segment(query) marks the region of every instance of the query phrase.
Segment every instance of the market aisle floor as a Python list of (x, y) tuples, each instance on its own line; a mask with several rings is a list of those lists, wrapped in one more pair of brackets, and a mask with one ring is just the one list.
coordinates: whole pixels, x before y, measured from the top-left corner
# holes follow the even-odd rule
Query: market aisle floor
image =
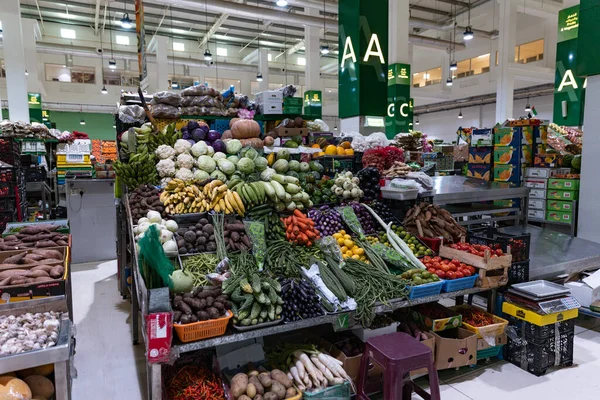
[[(118, 294), (115, 261), (74, 265), (72, 272), (75, 322), (77, 326), (77, 342), (75, 364), (79, 377), (73, 381), (73, 400), (130, 400), (145, 399), (145, 373), (143, 344), (136, 346), (131, 345), (130, 316), (130, 303)], [(457, 371), (443, 371), (440, 375), (442, 400), (502, 400), (559, 399), (572, 398), (584, 400), (597, 398), (600, 388), (600, 381), (597, 373), (600, 369), (600, 320), (579, 321), (576, 331), (574, 350), (575, 366), (558, 370), (538, 378), (506, 362), (493, 361), (484, 368), (464, 369)]]

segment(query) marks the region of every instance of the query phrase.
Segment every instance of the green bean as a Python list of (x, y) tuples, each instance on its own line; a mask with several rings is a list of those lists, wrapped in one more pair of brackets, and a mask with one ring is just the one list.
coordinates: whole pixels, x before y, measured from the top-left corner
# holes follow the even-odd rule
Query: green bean
[(208, 280), (206, 279), (206, 275), (215, 271), (215, 268), (219, 261), (216, 255), (209, 253), (204, 253), (202, 254), (186, 257), (182, 261), (183, 269), (190, 272), (194, 277), (194, 285), (195, 287), (208, 285)]

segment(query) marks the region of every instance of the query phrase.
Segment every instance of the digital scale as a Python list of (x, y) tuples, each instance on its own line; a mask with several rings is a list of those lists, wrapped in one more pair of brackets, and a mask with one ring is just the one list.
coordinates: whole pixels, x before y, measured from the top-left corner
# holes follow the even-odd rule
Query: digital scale
[(574, 297), (570, 296), (570, 288), (550, 282), (541, 280), (514, 285), (508, 291), (505, 296), (511, 302), (515, 304), (520, 305), (542, 315), (552, 314), (580, 308), (580, 304)]

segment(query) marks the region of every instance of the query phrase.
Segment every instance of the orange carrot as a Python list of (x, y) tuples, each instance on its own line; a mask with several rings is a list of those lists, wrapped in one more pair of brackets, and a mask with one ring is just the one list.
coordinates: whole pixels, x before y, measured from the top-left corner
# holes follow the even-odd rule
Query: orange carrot
[(306, 214), (305, 216), (300, 210), (296, 209), (295, 209), (293, 214), (297, 217), (300, 218), (306, 218)]
[(313, 239), (317, 237), (317, 235), (314, 231), (308, 230), (304, 232), (305, 235), (310, 238)]
[(310, 230), (309, 224), (308, 226), (307, 224), (300, 222), (298, 222), (297, 225), (300, 229), (305, 230)]
[(298, 235), (300, 241), (304, 243), (308, 243), (309, 241), (307, 235), (301, 232)]

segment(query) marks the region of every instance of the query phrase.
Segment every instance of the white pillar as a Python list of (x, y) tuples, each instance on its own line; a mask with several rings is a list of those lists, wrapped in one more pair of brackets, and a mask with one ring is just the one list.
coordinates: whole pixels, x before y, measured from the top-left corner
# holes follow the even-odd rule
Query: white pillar
[(389, 0), (388, 20), (389, 24), (388, 31), (388, 65), (399, 63), (410, 64), (409, 26), (409, 19), (410, 15), (409, 4), (409, 0)]
[(6, 0), (2, 2), (2, 13), (1, 13), (3, 33), (4, 57), (6, 75), (7, 95), (10, 120), (30, 122), (27, 94), (27, 81), (25, 73), (25, 58), (23, 46), (23, 34), (20, 5), (18, 0)]
[[(323, 90), (320, 74), (320, 39), (321, 35), (319, 27), (309, 26), (305, 26), (305, 55), (306, 59), (305, 74), (305, 82), (306, 90)], [(314, 8), (306, 7), (307, 15), (317, 17), (319, 17), (319, 10)]]
[(265, 48), (260, 48), (258, 54), (258, 64), (259, 66), (258, 71), (263, 75), (263, 80), (259, 84), (259, 92), (269, 90), (269, 71), (268, 54), (268, 50)]
[(580, 216), (578, 219), (578, 237), (600, 243), (600, 229), (598, 229), (600, 222), (600, 214), (597, 209), (598, 200), (600, 197), (600, 187), (597, 183), (598, 163), (598, 152), (600, 152), (600, 136), (592, 134), (600, 129), (600, 114), (597, 106), (600, 101), (600, 75), (588, 77), (585, 96), (584, 125), (584, 131), (591, 133), (586, 135), (582, 155), (581, 177), (578, 212)]
[(22, 22), (23, 42), (23, 46), (25, 61), (25, 68), (28, 74), (26, 79), (27, 81), (27, 88), (29, 92), (35, 92), (44, 95), (45, 93), (43, 85), (40, 79), (41, 71), (37, 62), (36, 39), (35, 31), (37, 27), (37, 21), (30, 19), (23, 19)]
[(509, 70), (511, 63), (514, 63), (514, 52), (516, 41), (517, 4), (512, 0), (499, 0), (499, 57), (498, 55), (499, 63), (497, 70), (497, 83), (496, 110), (496, 122), (503, 122), (508, 118), (513, 118), (514, 78)]
[(162, 36), (155, 36), (156, 44), (156, 56), (157, 74), (155, 84), (155, 91), (169, 90), (171, 89), (168, 84), (169, 77), (168, 76), (169, 72), (168, 57), (169, 47), (168, 49), (169, 42), (169, 38)]

